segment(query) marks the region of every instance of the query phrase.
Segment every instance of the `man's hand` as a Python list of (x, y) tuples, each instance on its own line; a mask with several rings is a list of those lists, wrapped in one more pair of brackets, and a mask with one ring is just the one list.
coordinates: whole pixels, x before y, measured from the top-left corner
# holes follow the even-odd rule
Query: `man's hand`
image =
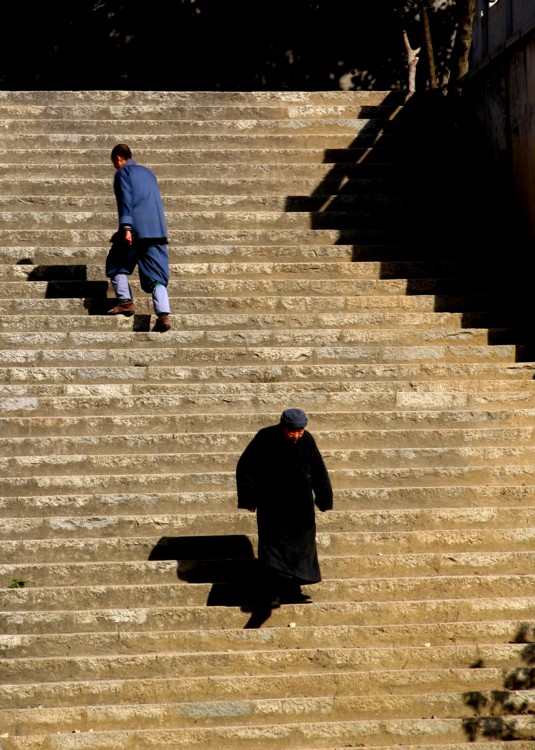
[(131, 229), (125, 228), (124, 233), (124, 240), (128, 245), (132, 245), (132, 233)]

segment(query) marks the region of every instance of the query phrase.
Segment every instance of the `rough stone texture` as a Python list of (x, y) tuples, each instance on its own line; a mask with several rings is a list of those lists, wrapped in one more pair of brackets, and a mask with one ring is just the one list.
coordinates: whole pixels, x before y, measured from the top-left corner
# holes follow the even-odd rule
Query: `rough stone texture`
[[(533, 750), (534, 726), (535, 558), (535, 357), (517, 251), (480, 225), (482, 211), (489, 216), (489, 185), (459, 184), (456, 173), (479, 175), (469, 131), (453, 121), (447, 105), (385, 92), (2, 92), (0, 96), (0, 518), (0, 750), (191, 750), (339, 750), (349, 747), (415, 750)], [(309, 590), (314, 603), (268, 611), (255, 605), (256, 526), (254, 516), (236, 510), (235, 460), (253, 434), (291, 404), (304, 408), (333, 477), (335, 510), (318, 518), (318, 546), (324, 580)], [(152, 333), (152, 306), (134, 276), (135, 317), (107, 318), (113, 295), (102, 270), (115, 220), (109, 150), (121, 133), (139, 161), (155, 168), (167, 206), (171, 237), (173, 329), (164, 335)]]

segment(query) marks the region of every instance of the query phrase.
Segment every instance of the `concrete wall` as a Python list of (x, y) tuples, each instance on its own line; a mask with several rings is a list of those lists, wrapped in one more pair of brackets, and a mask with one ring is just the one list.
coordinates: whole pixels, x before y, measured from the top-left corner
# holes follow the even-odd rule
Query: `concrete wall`
[(511, 179), (511, 189), (516, 192), (529, 229), (535, 239), (535, 0), (500, 0), (493, 4), (480, 0), (474, 28), (471, 71), (466, 79), (464, 87), (467, 102), (474, 112), (505, 179)]

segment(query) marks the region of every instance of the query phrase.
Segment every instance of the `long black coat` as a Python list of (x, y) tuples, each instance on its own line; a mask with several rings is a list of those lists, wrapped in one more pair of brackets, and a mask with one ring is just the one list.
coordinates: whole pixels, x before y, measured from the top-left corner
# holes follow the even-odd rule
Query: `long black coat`
[(306, 431), (296, 443), (287, 440), (280, 425), (275, 425), (260, 429), (237, 461), (236, 476), (239, 508), (256, 510), (258, 530), (258, 559), (263, 566), (300, 584), (311, 584), (321, 580), (316, 544), (315, 505), (323, 512), (333, 508), (333, 494), (329, 475), (320, 452), (312, 435)]

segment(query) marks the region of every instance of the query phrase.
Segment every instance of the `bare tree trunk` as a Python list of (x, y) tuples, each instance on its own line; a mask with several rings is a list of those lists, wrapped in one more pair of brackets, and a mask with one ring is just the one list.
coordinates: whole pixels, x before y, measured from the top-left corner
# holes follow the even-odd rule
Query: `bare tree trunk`
[(477, 0), (459, 0), (457, 4), (458, 14), (458, 22), (456, 34), (451, 57), (449, 89), (451, 93), (456, 94), (460, 93), (459, 81), (468, 72), (469, 64), (469, 56), (472, 40), (473, 23)]
[(431, 89), (437, 89), (438, 87), (435, 64), (433, 46), (426, 2), (423, 2), (421, 7), (422, 19), (424, 30), (424, 35), (428, 60), (429, 66), (429, 80)]
[(403, 31), (403, 36), (407, 52), (409, 71), (409, 84), (408, 86), (410, 94), (416, 91), (416, 66), (419, 59), (418, 54), (421, 48), (413, 49), (411, 48), (406, 31)]

